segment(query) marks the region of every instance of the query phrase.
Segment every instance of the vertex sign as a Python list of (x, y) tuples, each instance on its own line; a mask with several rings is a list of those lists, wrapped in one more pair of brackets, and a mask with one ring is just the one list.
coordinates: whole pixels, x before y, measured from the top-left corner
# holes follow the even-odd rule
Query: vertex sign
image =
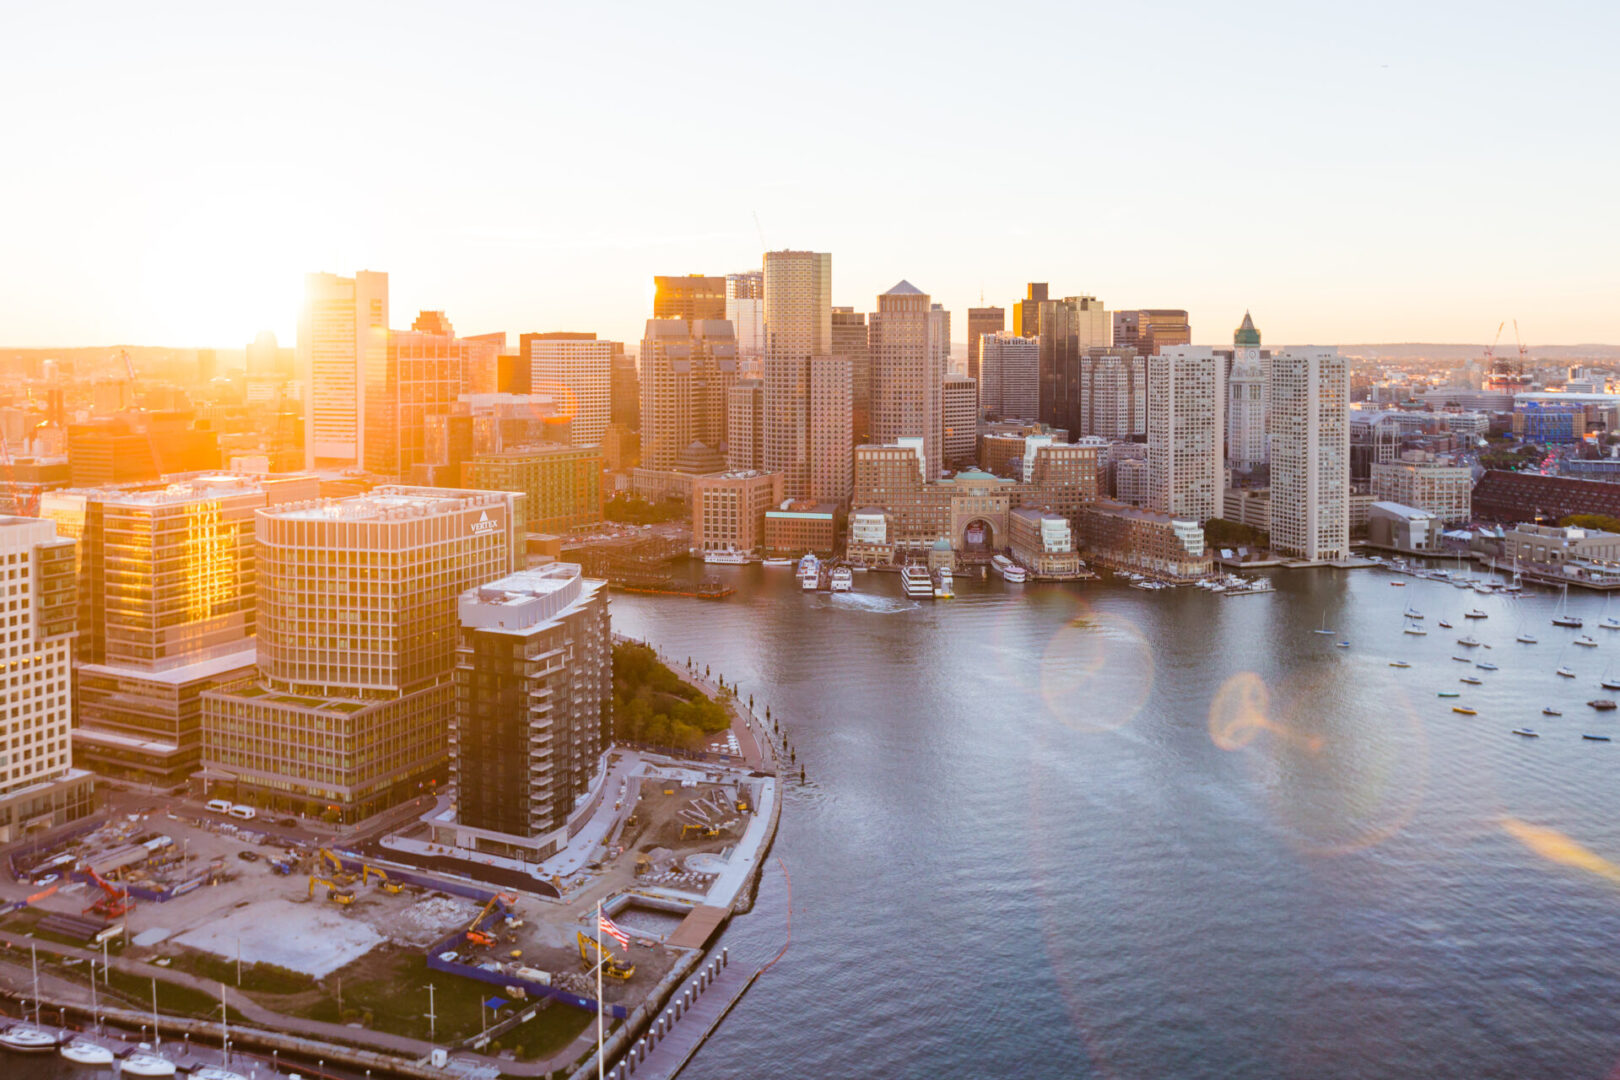
[(479, 519), (471, 524), (471, 533), (476, 534), (486, 533), (502, 528), (501, 522), (491, 519), (486, 511), (481, 511)]

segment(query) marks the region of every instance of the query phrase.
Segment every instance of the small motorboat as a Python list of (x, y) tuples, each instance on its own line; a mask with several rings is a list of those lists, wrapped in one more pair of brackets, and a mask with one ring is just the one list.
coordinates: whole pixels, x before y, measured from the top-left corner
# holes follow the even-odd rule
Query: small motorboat
[(1520, 643), (1533, 644), (1538, 643), (1538, 639), (1532, 635), (1527, 633), (1521, 633), (1516, 637), (1516, 641)]
[(1596, 647), (1599, 643), (1589, 636), (1583, 634), (1574, 639), (1573, 644), (1585, 647)]
[(1427, 629), (1417, 626), (1407, 625), (1402, 632), (1409, 635), (1422, 636), (1427, 634)]
[(1336, 644), (1336, 648), (1350, 648), (1350, 641), (1341, 641)]
[(1606, 678), (1600, 682), (1601, 688), (1608, 690), (1620, 690), (1620, 682), (1616, 682)]
[(1457, 662), (1472, 663), (1471, 658), (1463, 656), (1453, 656), (1452, 659)]
[(1511, 732), (1516, 735), (1531, 738), (1539, 738), (1539, 733), (1532, 729), (1524, 728), (1515, 728)]
[(1470, 676), (1468, 677), (1464, 677), (1459, 681), (1465, 684), (1476, 686), (1483, 685), (1482, 680), (1475, 677)]
[(1424, 615), (1413, 608), (1408, 606), (1404, 613), (1404, 617), (1411, 619), (1420, 620), (1424, 619)]
[(1391, 587), (1405, 587), (1407, 583), (1400, 581), (1392, 581), (1389, 583)]
[(90, 1066), (110, 1066), (116, 1058), (111, 1049), (94, 1042), (79, 1034), (59, 1048), (59, 1052), (62, 1057), (76, 1064)]
[(1458, 639), (1458, 644), (1471, 648), (1479, 646), (1481, 642), (1470, 635), (1466, 635), (1462, 638)]
[(1436, 696), (1443, 698), (1453, 698), (1460, 697), (1460, 691), (1439, 691)]
[(120, 1065), (120, 1075), (125, 1076), (133, 1076), (145, 1078), (164, 1078), (176, 1076), (176, 1065), (171, 1061), (144, 1044), (124, 1057)]
[(1477, 710), (1464, 706), (1452, 706), (1452, 712), (1465, 715), (1477, 715)]
[(1487, 661), (1488, 662), (1480, 662), (1475, 664), (1475, 667), (1482, 670), (1491, 671), (1495, 671), (1499, 670), (1499, 666)]
[(1403, 660), (1391, 661), (1388, 666), (1396, 668), (1410, 668), (1411, 664), (1408, 662)]
[(1484, 619), (1488, 617), (1486, 613), (1476, 608), (1464, 613), (1464, 617), (1468, 619)]
[(1453, 625), (1449, 622), (1444, 620), (1439, 620), (1438, 625), (1442, 628), (1451, 629)]
[(1614, 711), (1617, 707), (1617, 703), (1611, 699), (1595, 699), (1587, 702), (1589, 706), (1598, 711)]
[(10, 1025), (0, 1032), (0, 1048), (23, 1053), (43, 1053), (57, 1048), (60, 1039), (55, 1033), (37, 1024), (26, 1021), (22, 1021)]
[(1547, 716), (1558, 717), (1562, 715), (1561, 711), (1548, 707), (1544, 707), (1541, 711), (1543, 715)]
[(1599, 628), (1614, 630), (1620, 630), (1620, 619), (1613, 616), (1606, 616), (1598, 624)]
[(1588, 733), (1583, 733), (1582, 738), (1587, 741), (1606, 742), (1612, 741), (1612, 736)]
[(1556, 675), (1567, 678), (1575, 678), (1576, 676), (1575, 672), (1567, 667), (1560, 666), (1555, 672)]

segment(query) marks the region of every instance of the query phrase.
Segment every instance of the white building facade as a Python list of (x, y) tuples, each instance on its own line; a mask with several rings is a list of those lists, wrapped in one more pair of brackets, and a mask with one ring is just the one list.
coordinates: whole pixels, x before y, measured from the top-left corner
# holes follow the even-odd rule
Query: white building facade
[(1338, 560), (1349, 555), (1349, 362), (1334, 349), (1304, 348), (1273, 353), (1270, 364), (1271, 542), (1275, 550), (1309, 560)]

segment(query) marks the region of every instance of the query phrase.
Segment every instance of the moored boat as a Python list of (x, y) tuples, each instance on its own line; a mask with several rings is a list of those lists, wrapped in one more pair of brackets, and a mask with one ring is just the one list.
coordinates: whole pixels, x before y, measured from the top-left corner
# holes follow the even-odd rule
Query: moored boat
[(915, 598), (933, 598), (934, 594), (933, 583), (926, 567), (915, 563), (908, 563), (902, 568), (901, 577), (902, 588), (907, 596)]
[(1441, 691), (1437, 692), (1437, 697), (1448, 698), (1453, 698), (1460, 697), (1460, 691)]
[(1388, 666), (1396, 668), (1409, 668), (1412, 666), (1409, 662), (1402, 660), (1395, 661), (1391, 661)]
[(12, 1024), (0, 1031), (0, 1048), (21, 1053), (42, 1053), (55, 1049), (59, 1043), (58, 1036), (53, 1032), (37, 1024), (26, 1021), (21, 1021)]
[(954, 597), (954, 587), (952, 571), (947, 567), (942, 566), (934, 573), (933, 594), (936, 598), (946, 599)]
[(1465, 619), (1484, 619), (1488, 617), (1486, 613), (1478, 609), (1473, 609), (1464, 613)]
[(848, 566), (837, 566), (832, 570), (830, 578), (830, 587), (832, 592), (849, 592), (853, 590), (853, 572)]
[(1470, 635), (1466, 635), (1462, 638), (1458, 639), (1457, 643), (1466, 647), (1477, 647), (1482, 643)]
[(1617, 705), (1615, 701), (1611, 699), (1596, 699), (1586, 702), (1589, 706), (1598, 711), (1611, 711), (1616, 709)]
[(121, 1075), (145, 1078), (163, 1078), (176, 1076), (176, 1065), (168, 1058), (144, 1045), (124, 1057), (120, 1064), (119, 1069)]
[(733, 547), (728, 547), (720, 550), (705, 551), (702, 557), (703, 561), (708, 564), (742, 565), (749, 561), (748, 554)]
[(1462, 706), (1452, 706), (1452, 712), (1465, 715), (1477, 715), (1477, 710), (1470, 707)]
[(1589, 636), (1583, 634), (1574, 639), (1573, 644), (1584, 647), (1596, 647), (1599, 643)]
[(1459, 681), (1465, 684), (1476, 686), (1483, 685), (1483, 681), (1475, 677), (1470, 676), (1461, 678)]
[(1006, 581), (1011, 584), (1024, 583), (1027, 579), (1027, 570), (1004, 554), (998, 554), (992, 557), (991, 564), (993, 569)]
[(1541, 711), (1543, 715), (1555, 717), (1563, 716), (1562, 715), (1561, 711), (1548, 707), (1544, 707)]
[(1560, 666), (1555, 672), (1556, 675), (1567, 678), (1576, 678), (1575, 672), (1566, 666)]
[(1512, 734), (1530, 738), (1539, 738), (1539, 733), (1532, 729), (1526, 728), (1516, 728), (1512, 730)]
[(81, 1035), (75, 1037), (60, 1047), (59, 1052), (63, 1058), (76, 1064), (91, 1066), (104, 1066), (113, 1064), (115, 1056), (112, 1050)]
[(1586, 733), (1582, 733), (1583, 740), (1599, 742), (1608, 742), (1612, 741), (1612, 737), (1608, 735)]
[(1449, 629), (1453, 628), (1453, 624), (1443, 619), (1438, 621), (1438, 626), (1442, 628)]

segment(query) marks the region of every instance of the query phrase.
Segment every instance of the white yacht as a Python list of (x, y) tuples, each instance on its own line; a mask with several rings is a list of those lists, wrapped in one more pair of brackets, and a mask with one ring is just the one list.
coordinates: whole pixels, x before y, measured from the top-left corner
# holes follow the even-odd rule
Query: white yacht
[(58, 1036), (53, 1032), (37, 1024), (25, 1020), (11, 1024), (0, 1032), (0, 1048), (16, 1052), (29, 1053), (38, 1053), (47, 1052), (56, 1048), (59, 1042)]
[(934, 574), (935, 580), (933, 593), (936, 598), (954, 598), (954, 592), (952, 571), (947, 567), (942, 567)]
[(191, 1080), (249, 1080), (244, 1075), (226, 1067), (218, 1065), (204, 1065), (190, 1070)]
[(849, 592), (853, 590), (853, 572), (849, 566), (836, 566), (831, 573), (830, 583), (831, 591), (836, 592)]
[(132, 1052), (121, 1061), (119, 1071), (122, 1076), (131, 1076), (145, 1078), (164, 1078), (176, 1076), (176, 1068), (175, 1063), (143, 1043), (139, 1048)]
[(1596, 647), (1599, 643), (1589, 636), (1583, 634), (1574, 639), (1573, 644), (1578, 646), (1589, 647)]
[(808, 553), (798, 562), (797, 575), (801, 583), (801, 587), (808, 591), (818, 587), (821, 566), (820, 561), (813, 553)]
[(1007, 582), (1013, 584), (1021, 584), (1027, 580), (1027, 570), (1005, 555), (997, 554), (991, 560), (992, 568)]
[(933, 583), (926, 567), (915, 563), (907, 563), (902, 569), (901, 576), (902, 588), (907, 596), (915, 598), (932, 598), (934, 594)]
[(703, 561), (708, 564), (718, 564), (739, 565), (746, 564), (749, 560), (748, 554), (733, 547), (728, 547), (721, 550), (707, 551), (703, 552)]
[(61, 1046), (59, 1052), (63, 1058), (76, 1064), (91, 1066), (109, 1066), (116, 1059), (111, 1049), (94, 1042), (80, 1034)]

